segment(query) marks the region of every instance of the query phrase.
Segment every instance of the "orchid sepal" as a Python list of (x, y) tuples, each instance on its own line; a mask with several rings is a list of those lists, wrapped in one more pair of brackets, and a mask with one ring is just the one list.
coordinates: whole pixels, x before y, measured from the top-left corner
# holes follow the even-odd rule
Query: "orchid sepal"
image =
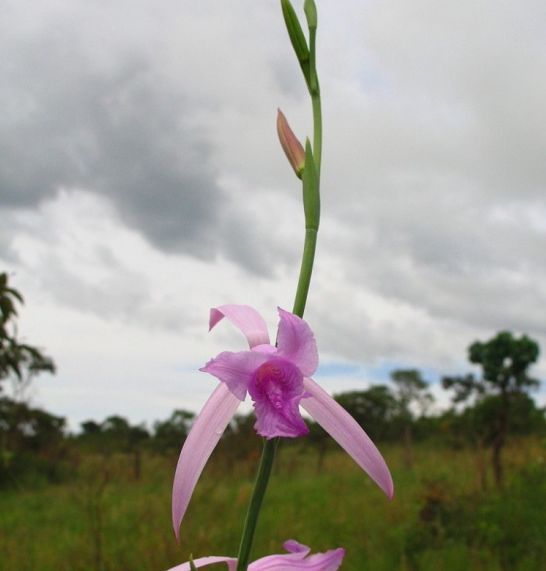
[(278, 109), (277, 118), (277, 132), (281, 146), (285, 154), (297, 177), (301, 179), (305, 168), (305, 164), (306, 156), (304, 148), (292, 130), (285, 116), (280, 109)]
[(235, 413), (240, 403), (239, 399), (233, 395), (224, 383), (220, 383), (208, 399), (195, 421), (185, 441), (180, 454), (175, 473), (172, 495), (172, 522), (176, 537), (179, 540), (179, 528), (200, 475), (207, 461)]
[(311, 396), (303, 398), (300, 404), (313, 418), (354, 460), (376, 483), (391, 500), (394, 495), (394, 486), (390, 472), (381, 454), (373, 442), (353, 417), (311, 378), (304, 378), (304, 385), (306, 392)]

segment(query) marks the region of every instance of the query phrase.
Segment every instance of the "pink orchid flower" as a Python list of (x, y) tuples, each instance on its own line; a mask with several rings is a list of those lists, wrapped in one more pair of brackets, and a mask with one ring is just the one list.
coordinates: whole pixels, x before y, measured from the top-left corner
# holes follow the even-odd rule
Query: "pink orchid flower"
[(173, 524), (176, 535), (199, 477), (207, 461), (237, 409), (248, 393), (253, 401), (257, 420), (255, 426), (258, 433), (266, 438), (302, 436), (309, 431), (299, 411), (300, 405), (330, 435), (383, 490), (389, 498), (393, 498), (393, 482), (385, 461), (371, 440), (355, 420), (310, 377), (318, 367), (318, 354), (314, 336), (308, 324), (297, 316), (279, 308), (280, 319), (276, 346), (271, 345), (265, 321), (255, 309), (245, 305), (226, 305), (211, 309), (209, 325), (210, 330), (225, 317), (246, 336), (250, 350), (237, 352), (222, 352), (199, 370), (213, 374), (221, 381), (210, 397), (197, 417), (181, 451), (174, 479), (172, 505)]
[[(283, 545), (288, 554), (266, 556), (248, 565), (248, 571), (291, 571), (299, 569), (304, 569), (312, 571), (335, 571), (339, 569), (346, 551), (340, 548), (321, 553), (310, 555), (310, 548), (293, 540), (288, 540)], [(197, 559), (193, 561), (194, 566), (198, 568), (217, 563), (226, 563), (229, 571), (235, 571), (237, 562), (236, 558), (211, 556)], [(186, 562), (169, 570), (170, 571), (191, 571), (190, 563)]]

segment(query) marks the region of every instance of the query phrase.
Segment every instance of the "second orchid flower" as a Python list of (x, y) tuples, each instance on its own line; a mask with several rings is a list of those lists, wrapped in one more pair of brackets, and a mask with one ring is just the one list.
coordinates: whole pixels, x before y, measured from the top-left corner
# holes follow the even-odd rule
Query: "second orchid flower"
[[(322, 553), (311, 554), (309, 547), (294, 540), (289, 540), (284, 543), (284, 548), (289, 553), (266, 556), (248, 565), (248, 571), (294, 571), (298, 569), (310, 571), (337, 571), (340, 567), (346, 551), (342, 547)], [(195, 568), (199, 568), (218, 563), (225, 563), (230, 571), (235, 571), (237, 562), (234, 557), (210, 556), (197, 559), (192, 562)], [(168, 570), (171, 571), (191, 571), (191, 564), (187, 562)]]

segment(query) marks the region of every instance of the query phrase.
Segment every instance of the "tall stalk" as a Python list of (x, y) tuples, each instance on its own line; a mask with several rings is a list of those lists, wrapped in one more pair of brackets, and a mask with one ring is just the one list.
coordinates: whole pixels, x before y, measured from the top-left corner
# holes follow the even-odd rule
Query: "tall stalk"
[[(289, 0), (281, 0), (282, 11), (289, 36), (298, 60), (311, 97), (313, 122), (313, 145), (307, 140), (305, 151), (305, 165), (302, 177), (302, 184), (305, 221), (305, 237), (300, 270), (293, 309), (293, 314), (303, 317), (310, 285), (314, 261), (320, 217), (320, 180), (322, 149), (322, 121), (320, 91), (316, 66), (316, 43), (317, 15), (314, 0), (305, 0), (304, 8), (309, 32), (309, 48), (294, 10)], [(279, 438), (264, 440), (264, 445), (252, 495), (244, 524), (238, 555), (237, 571), (247, 571), (254, 537), (259, 515), (273, 466)]]

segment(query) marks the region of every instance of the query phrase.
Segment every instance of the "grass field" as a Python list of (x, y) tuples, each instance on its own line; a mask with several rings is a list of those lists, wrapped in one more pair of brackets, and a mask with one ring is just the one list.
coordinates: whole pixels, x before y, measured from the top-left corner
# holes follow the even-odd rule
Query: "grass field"
[[(258, 528), (254, 557), (280, 552), (282, 542), (291, 537), (311, 546), (316, 551), (342, 546), (348, 550), (343, 569), (380, 571), (401, 570), (536, 571), (546, 568), (546, 512), (546, 471), (544, 441), (530, 439), (513, 443), (507, 453), (507, 483), (502, 493), (490, 488), (481, 491), (474, 452), (417, 447), (413, 469), (403, 468), (402, 451), (396, 447), (383, 450), (395, 479), (396, 497), (391, 503), (339, 448), (328, 451), (320, 473), (317, 469), (317, 454), (314, 449), (281, 448)], [(6, 571), (160, 571), (186, 560), (191, 551), (195, 557), (212, 554), (236, 555), (242, 522), (252, 487), (255, 461), (228, 463), (229, 451), (223, 450), (207, 466), (182, 527), (182, 543), (177, 546), (170, 525), (170, 490), (175, 458), (145, 457), (140, 481), (132, 480), (129, 457), (81, 458), (76, 481), (59, 485), (37, 485), (0, 493), (0, 570)]]

